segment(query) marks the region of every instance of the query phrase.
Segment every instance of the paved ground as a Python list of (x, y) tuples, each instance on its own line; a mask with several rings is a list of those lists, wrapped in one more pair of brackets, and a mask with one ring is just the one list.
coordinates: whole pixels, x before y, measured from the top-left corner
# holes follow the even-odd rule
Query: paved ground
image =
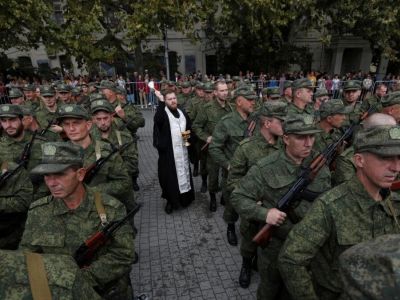
[(135, 242), (135, 246), (140, 258), (138, 263), (132, 268), (132, 280), (136, 296), (144, 292), (152, 299), (255, 299), (257, 285), (259, 279), (257, 274), (253, 274), (252, 284), (249, 289), (242, 289), (238, 283), (241, 261), (238, 247), (229, 246), (226, 236), (226, 226), (222, 220), (223, 207), (219, 206), (216, 214), (208, 211), (208, 194), (199, 194), (200, 184), (199, 177), (195, 178), (196, 199), (188, 208), (176, 211), (169, 215), (164, 213), (165, 200), (159, 197), (161, 193), (157, 176), (157, 152), (152, 145), (153, 112), (149, 109), (142, 112), (146, 119), (146, 126), (139, 131), (140, 174), (139, 183), (141, 190), (137, 195), (138, 200), (145, 204), (135, 218), (135, 222), (139, 232)]

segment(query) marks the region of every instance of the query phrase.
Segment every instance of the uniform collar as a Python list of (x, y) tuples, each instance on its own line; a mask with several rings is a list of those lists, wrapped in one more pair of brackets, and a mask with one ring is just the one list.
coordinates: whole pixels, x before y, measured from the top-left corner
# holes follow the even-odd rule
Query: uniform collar
[(54, 201), (54, 204), (53, 215), (56, 216), (67, 214), (80, 214), (84, 219), (88, 218), (90, 210), (93, 205), (93, 201), (91, 201), (91, 199), (93, 200), (89, 191), (85, 186), (85, 195), (83, 200), (79, 206), (74, 210), (70, 210), (65, 204), (62, 200), (52, 197), (52, 201)]

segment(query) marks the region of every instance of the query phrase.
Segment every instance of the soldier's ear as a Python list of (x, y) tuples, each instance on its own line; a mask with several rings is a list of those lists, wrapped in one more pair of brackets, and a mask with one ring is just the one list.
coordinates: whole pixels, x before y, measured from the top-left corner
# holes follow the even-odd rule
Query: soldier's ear
[(353, 157), (354, 164), (355, 164), (357, 168), (363, 168), (365, 164), (365, 158), (363, 154), (361, 153), (355, 153)]

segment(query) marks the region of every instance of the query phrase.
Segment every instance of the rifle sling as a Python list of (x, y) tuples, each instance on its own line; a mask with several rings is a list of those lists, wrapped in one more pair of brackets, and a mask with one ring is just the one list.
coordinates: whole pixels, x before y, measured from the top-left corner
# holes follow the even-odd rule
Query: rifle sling
[(34, 300), (51, 300), (52, 298), (44, 265), (43, 259), (40, 254), (27, 252), (25, 254), (29, 279), (32, 296)]
[(105, 209), (101, 199), (101, 195), (98, 191), (94, 192), (94, 199), (97, 212), (101, 221), (102, 226), (105, 226), (107, 223), (107, 218)]

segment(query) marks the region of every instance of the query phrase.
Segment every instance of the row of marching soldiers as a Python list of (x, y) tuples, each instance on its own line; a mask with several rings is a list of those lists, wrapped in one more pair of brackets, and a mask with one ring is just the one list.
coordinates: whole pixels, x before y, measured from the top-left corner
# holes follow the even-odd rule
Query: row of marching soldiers
[[(285, 83), (283, 97), (279, 93), (279, 88), (270, 88), (263, 91), (263, 98), (258, 97), (251, 85), (238, 81), (223, 81), (200, 83), (193, 87), (188, 83), (181, 84), (182, 92), (178, 97), (179, 108), (186, 111), (192, 122), (192, 135), (197, 136), (196, 151), (192, 158), (194, 176), (202, 175), (201, 193), (209, 192), (209, 209), (214, 213), (217, 209), (217, 193), (221, 192), (220, 203), (225, 206), (223, 216), (227, 226), (227, 240), (233, 247), (238, 244), (236, 224), (240, 217), (240, 252), (243, 259), (239, 280), (241, 287), (248, 288), (253, 270), (257, 268), (261, 278), (257, 293), (257, 299), (336, 299), (340, 298), (363, 299), (364, 291), (374, 299), (388, 299), (399, 293), (395, 284), (399, 279), (397, 271), (393, 270), (384, 275), (372, 266), (378, 262), (370, 258), (392, 243), (384, 241), (399, 240), (399, 236), (389, 236), (400, 233), (400, 203), (398, 199), (396, 181), (400, 168), (400, 91), (386, 94), (387, 88), (383, 85), (376, 88), (376, 94), (361, 101), (361, 83), (353, 80), (344, 83), (342, 99), (330, 99), (327, 90), (316, 89), (308, 79), (300, 79)], [(270, 236), (259, 245), (254, 238), (265, 225)], [(386, 271), (399, 259), (398, 244), (396, 253), (388, 253)], [(173, 84), (165, 84), (164, 90), (175, 90)], [(357, 250), (343, 251), (357, 244)], [(381, 236), (378, 242), (367, 242)], [(293, 185), (302, 183), (300, 190)], [(166, 213), (172, 213), (167, 204)]]
[(137, 129), (144, 126), (145, 121), (140, 111), (126, 102), (126, 91), (116, 86), (113, 82), (104, 80), (99, 84), (84, 84), (78, 98), (72, 94), (72, 88), (64, 84), (40, 86), (40, 97), (34, 94), (35, 86), (26, 85), (23, 90), (11, 89), (9, 93), (10, 104), (0, 105), (0, 122), (2, 130), (0, 141), (1, 174), (0, 179), (0, 247), (0, 285), (0, 299), (24, 299), (31, 296), (35, 299), (131, 299), (133, 295), (130, 278), (131, 265), (138, 259), (134, 246), (136, 232), (133, 216), (140, 206), (135, 201), (134, 191), (139, 190), (137, 179), (139, 172), (138, 168)]

